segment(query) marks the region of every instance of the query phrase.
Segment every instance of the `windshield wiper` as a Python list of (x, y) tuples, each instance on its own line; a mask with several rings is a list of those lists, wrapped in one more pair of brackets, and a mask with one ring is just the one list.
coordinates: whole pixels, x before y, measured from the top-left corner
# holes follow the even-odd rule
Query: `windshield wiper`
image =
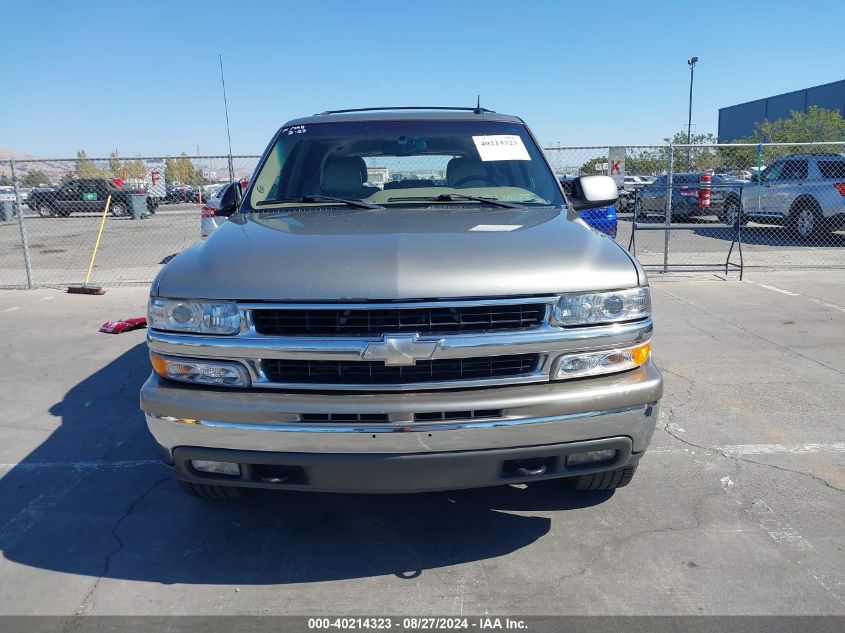
[(256, 202), (256, 206), (262, 206), (274, 204), (295, 203), (309, 203), (330, 202), (344, 204), (355, 208), (372, 210), (385, 208), (384, 207), (363, 202), (359, 200), (354, 200), (337, 197), (318, 195), (309, 195), (298, 198), (286, 199), (273, 199)]
[(421, 196), (393, 197), (389, 198), (387, 202), (414, 201), (421, 201), (444, 202), (466, 200), (490, 205), (498, 208), (519, 209), (524, 208), (520, 205), (502, 201), (496, 198), (490, 198), (449, 193), (445, 193), (435, 196)]

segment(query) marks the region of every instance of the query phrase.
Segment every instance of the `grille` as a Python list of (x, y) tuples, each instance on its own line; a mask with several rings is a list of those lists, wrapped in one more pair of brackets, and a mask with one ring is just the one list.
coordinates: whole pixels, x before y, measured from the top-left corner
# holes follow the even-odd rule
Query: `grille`
[(318, 423), (322, 422), (327, 423), (387, 423), (389, 420), (387, 414), (300, 414), (301, 422)]
[(507, 330), (524, 330), (538, 327), (545, 317), (546, 303), (532, 303), (510, 305), (429, 307), (425, 308), (365, 309), (253, 309), (253, 322), (257, 332), (264, 335), (283, 336), (377, 336), (387, 333), (451, 334), (480, 333)]
[(496, 410), (488, 410), (435, 412), (417, 413), (413, 415), (416, 422), (432, 422), (453, 420), (460, 419), (475, 419), (498, 418), (502, 417), (503, 412), (500, 408)]
[(263, 370), (271, 382), (313, 384), (388, 385), (511, 377), (534, 373), (541, 359), (537, 353), (500, 356), (418, 361), (414, 366), (388, 366), (378, 361), (329, 361), (277, 359), (263, 360)]
[[(331, 423), (346, 424), (353, 423), (384, 424), (389, 423), (389, 416), (385, 414), (366, 414), (345, 413), (341, 414), (300, 414), (300, 421), (308, 423)], [(415, 422), (434, 422), (456, 420), (464, 420), (498, 418), (502, 417), (503, 409), (475, 410), (415, 413), (413, 417)]]

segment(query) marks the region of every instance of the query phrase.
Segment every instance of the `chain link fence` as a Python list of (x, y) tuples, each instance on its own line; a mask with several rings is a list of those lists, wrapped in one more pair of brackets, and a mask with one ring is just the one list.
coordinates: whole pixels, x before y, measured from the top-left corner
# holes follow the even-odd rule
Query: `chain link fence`
[[(544, 151), (561, 180), (580, 175), (612, 174), (619, 184), (617, 241), (633, 252), (649, 271), (734, 270), (740, 265), (757, 268), (845, 268), (845, 144), (818, 143), (810, 144), (766, 144), (549, 147)], [(200, 240), (202, 207), (215, 205), (215, 193), (227, 182), (252, 178), (258, 155), (189, 157), (183, 154), (177, 157), (44, 159), (0, 161), (0, 288), (59, 287), (85, 282), (90, 267), (90, 284), (109, 286), (149, 283), (168, 259)], [(445, 179), (445, 165), (432, 161), (366, 158), (366, 186), (375, 192)]]
[(617, 205), (618, 241), (631, 250), (648, 270), (662, 272), (719, 269), (735, 270), (740, 265), (757, 268), (845, 268), (845, 143), (803, 143), (795, 144), (730, 144), (696, 145), (560, 147), (545, 148), (547, 156), (559, 176), (612, 174), (620, 184), (620, 197)]
[(0, 187), (0, 288), (61, 287), (85, 282), (91, 268), (89, 284), (103, 286), (149, 284), (166, 261), (201, 239), (201, 216), (203, 207), (215, 204), (215, 193), (230, 180), (250, 179), (258, 160), (257, 156), (213, 156), (150, 157), (127, 160), (89, 158), (0, 161), (0, 176), (13, 184)]

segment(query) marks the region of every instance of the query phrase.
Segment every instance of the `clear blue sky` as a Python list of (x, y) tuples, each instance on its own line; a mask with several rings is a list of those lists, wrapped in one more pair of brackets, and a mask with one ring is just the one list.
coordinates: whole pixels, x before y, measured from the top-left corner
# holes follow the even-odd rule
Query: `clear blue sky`
[(186, 152), (221, 153), (227, 148), (217, 55), (224, 55), (234, 152), (259, 153), (277, 128), (287, 119), (332, 108), (412, 104), (472, 105), (478, 92), (485, 107), (522, 116), (545, 144), (655, 143), (686, 125), (689, 74), (686, 58), (697, 55), (693, 117), (697, 132), (716, 132), (718, 107), (842, 79), (842, 26), (845, 22), (845, 3), (772, 0), (749, 2), (554, 2), (517, 0), (396, 2), (222, 2), (98, 1), (50, 3), (1, 0), (3, 88), (0, 98), (0, 147), (45, 157), (73, 155), (82, 147), (91, 155), (104, 155), (116, 148), (122, 156)]

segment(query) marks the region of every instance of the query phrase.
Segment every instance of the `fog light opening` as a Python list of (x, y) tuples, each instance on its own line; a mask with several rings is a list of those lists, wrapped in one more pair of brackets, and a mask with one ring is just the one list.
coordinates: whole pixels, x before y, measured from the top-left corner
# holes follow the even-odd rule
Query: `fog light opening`
[(241, 473), (240, 465), (236, 463), (205, 460), (192, 460), (191, 464), (194, 469), (200, 472), (214, 474), (239, 477)]
[(613, 449), (573, 453), (567, 456), (566, 461), (566, 465), (571, 466), (577, 466), (597, 464), (611, 461), (616, 458), (617, 451)]

